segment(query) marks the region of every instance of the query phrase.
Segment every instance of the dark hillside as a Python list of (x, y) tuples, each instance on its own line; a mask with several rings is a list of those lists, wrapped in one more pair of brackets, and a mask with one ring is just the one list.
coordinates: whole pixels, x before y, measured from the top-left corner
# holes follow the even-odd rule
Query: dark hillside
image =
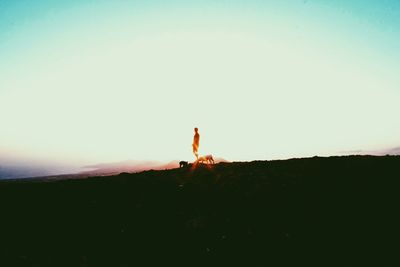
[(0, 237), (1, 251), (0, 266), (218, 266), (242, 265), (248, 266), (400, 266), (399, 250), (400, 156), (350, 156), (342, 157), (295, 159), (279, 161), (258, 161), (242, 163), (220, 163), (211, 167), (201, 166), (195, 169), (187, 168), (158, 171), (150, 171), (134, 174), (125, 173), (115, 176), (71, 180), (51, 181), (0, 181)]

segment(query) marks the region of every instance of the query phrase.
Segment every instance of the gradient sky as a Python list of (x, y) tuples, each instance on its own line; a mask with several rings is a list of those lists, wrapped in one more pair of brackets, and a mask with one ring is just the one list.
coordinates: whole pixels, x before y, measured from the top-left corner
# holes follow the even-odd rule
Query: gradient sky
[(194, 127), (199, 127), (201, 136), (200, 154), (211, 154), (231, 160), (245, 160), (332, 155), (355, 150), (376, 150), (400, 146), (400, 0), (352, 1), (347, 0), (257, 1), (49, 1), (0, 0), (0, 159), (4, 161), (48, 161), (72, 164), (89, 164), (130, 159), (156, 160), (193, 159), (191, 148)]

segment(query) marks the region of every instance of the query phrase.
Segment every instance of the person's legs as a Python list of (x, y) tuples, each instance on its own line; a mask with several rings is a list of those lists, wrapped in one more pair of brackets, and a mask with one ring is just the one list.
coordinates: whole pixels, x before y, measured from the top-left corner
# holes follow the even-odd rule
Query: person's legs
[(194, 143), (193, 145), (193, 152), (196, 157), (197, 160), (198, 158), (198, 149), (196, 145)]

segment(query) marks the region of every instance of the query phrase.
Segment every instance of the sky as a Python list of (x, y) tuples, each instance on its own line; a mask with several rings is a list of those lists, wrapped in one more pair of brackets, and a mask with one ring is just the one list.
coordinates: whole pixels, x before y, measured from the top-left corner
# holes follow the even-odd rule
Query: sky
[(194, 160), (191, 148), (194, 127), (198, 127), (201, 136), (199, 152), (231, 160), (278, 159), (282, 158), (335, 155), (353, 151), (375, 151), (399, 147), (400, 139), (400, 0), (358, 1), (341, 0), (243, 1), (90, 1), (0, 0), (0, 164), (33, 164), (43, 162), (72, 166), (127, 160)]

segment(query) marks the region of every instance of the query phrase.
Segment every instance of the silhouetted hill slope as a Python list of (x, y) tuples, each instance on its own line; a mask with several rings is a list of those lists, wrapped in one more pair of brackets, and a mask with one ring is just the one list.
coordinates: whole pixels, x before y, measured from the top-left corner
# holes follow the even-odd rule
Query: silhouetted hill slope
[(400, 157), (347, 156), (342, 157), (295, 159), (280, 161), (263, 161), (228, 163), (220, 163), (212, 167), (200, 166), (196, 169), (187, 168), (103, 177), (95, 177), (81, 180), (0, 182), (0, 196), (1, 218), (0, 223), (1, 253), (6, 256), (0, 258), (0, 266), (141, 266), (145, 265), (168, 266), (333, 266), (399, 266), (398, 250), (399, 236), (399, 175)]

